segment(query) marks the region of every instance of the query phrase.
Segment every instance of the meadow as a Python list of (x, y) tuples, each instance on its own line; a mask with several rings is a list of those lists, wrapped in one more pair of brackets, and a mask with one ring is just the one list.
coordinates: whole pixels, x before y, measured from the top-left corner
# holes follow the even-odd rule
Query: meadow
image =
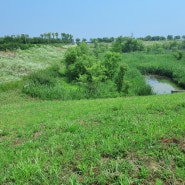
[(0, 123), (0, 154), (1, 158), (0, 165), (0, 184), (154, 184), (158, 185), (165, 184), (185, 184), (185, 141), (184, 137), (185, 133), (185, 102), (184, 93), (167, 95), (105, 99), (68, 101), (43, 101), (31, 99), (15, 91), (1, 92)]
[[(98, 86), (98, 93), (87, 97), (83, 90), (79, 89), (79, 82), (68, 83), (63, 69), (65, 65), (64, 59), (67, 47), (59, 47), (46, 45), (41, 47), (33, 47), (26, 50), (20, 50), (10, 53), (2, 52), (0, 60), (2, 76), (0, 88), (0, 170), (0, 184), (25, 184), (29, 185), (38, 184), (91, 185), (96, 184), (107, 185), (111, 184), (120, 185), (149, 185), (161, 185), (171, 184), (178, 185), (185, 184), (185, 99), (184, 93), (164, 95), (146, 95), (146, 86), (143, 75), (147, 73), (155, 73), (168, 76), (178, 84), (183, 86), (184, 64), (184, 55), (180, 61), (173, 52), (156, 53), (144, 51), (138, 52), (124, 53), (121, 60), (120, 55), (109, 53), (105, 56), (113, 59), (120, 59), (119, 65), (126, 64), (128, 69), (125, 73), (122, 92), (115, 92), (116, 88), (110, 80), (105, 82), (105, 86)], [(41, 97), (25, 93), (25, 85), (31, 80), (36, 83), (31, 92), (40, 93)], [(95, 61), (96, 65), (88, 67), (88, 72), (92, 72), (93, 80), (99, 80), (99, 76), (90, 69), (99, 69), (99, 63)], [(102, 51), (106, 50), (103, 46), (96, 54), (104, 63)], [(94, 61), (94, 57), (84, 57), (88, 61)], [(24, 70), (14, 70), (17, 66)]]
[(2, 51), (0, 53), (0, 72), (1, 76), (0, 80), (0, 84), (15, 81), (22, 80), (22, 77), (30, 74), (36, 71), (44, 69), (51, 65), (52, 63), (56, 63), (60, 61), (64, 54), (67, 48), (67, 46), (56, 47), (47, 45), (43, 46), (36, 46), (31, 48), (27, 50), (19, 50), (6, 52)]

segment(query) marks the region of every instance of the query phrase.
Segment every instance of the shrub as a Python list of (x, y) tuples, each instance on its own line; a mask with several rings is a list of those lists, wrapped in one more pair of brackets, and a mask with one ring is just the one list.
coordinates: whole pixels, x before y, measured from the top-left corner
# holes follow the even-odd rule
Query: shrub
[(138, 51), (144, 51), (144, 45), (142, 41), (140, 40), (128, 37), (118, 37), (115, 42), (114, 42), (112, 46), (112, 50), (116, 52), (122, 52), (124, 53)]
[(103, 60), (102, 65), (104, 65), (105, 69), (105, 74), (107, 77), (107, 78), (112, 80), (116, 72), (119, 65), (123, 60), (123, 56), (120, 54), (115, 52), (111, 52), (109, 51), (105, 53)]
[[(53, 88), (55, 85), (57, 77), (59, 77), (60, 73), (59, 72), (59, 67), (56, 65), (55, 65), (51, 67), (45, 70), (44, 70), (37, 72), (34, 73), (25, 78), (24, 81), (25, 81), (23, 87), (22, 91), (27, 94), (29, 94), (34, 97), (40, 97), (40, 94), (46, 93), (48, 92), (48, 89)], [(42, 90), (42, 93), (41, 92)]]
[(152, 94), (152, 90), (150, 86), (146, 84), (146, 82), (144, 76), (136, 69), (132, 69), (132, 68), (128, 70), (125, 75), (125, 81), (127, 82), (124, 86), (124, 88), (126, 88), (128, 92), (128, 95), (148, 95)]
[(116, 85), (117, 87), (117, 91), (120, 92), (121, 92), (123, 85), (123, 81), (125, 73), (127, 70), (127, 66), (121, 65), (119, 69), (119, 70), (118, 74), (115, 80)]

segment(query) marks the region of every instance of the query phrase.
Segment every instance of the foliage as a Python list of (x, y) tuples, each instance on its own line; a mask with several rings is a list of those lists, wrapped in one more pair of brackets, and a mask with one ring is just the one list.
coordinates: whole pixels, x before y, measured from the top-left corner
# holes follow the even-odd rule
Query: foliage
[(182, 52), (178, 51), (179, 52), (174, 53), (174, 57), (178, 60), (181, 60), (183, 56)]
[(142, 74), (137, 69), (133, 68), (129, 68), (125, 75), (125, 83), (123, 87), (124, 88), (125, 88), (128, 95), (140, 95), (138, 96), (144, 95), (148, 95), (152, 94), (152, 90), (150, 86), (146, 84), (146, 82)]
[(169, 78), (180, 86), (183, 87), (185, 87), (185, 78), (184, 80), (185, 70), (184, 56), (182, 53), (182, 58), (181, 60), (177, 60), (174, 56), (174, 53), (156, 54), (136, 53), (131, 55), (126, 55), (124, 56), (125, 60), (125, 64), (126, 63), (130, 66), (137, 68), (143, 74), (156, 74), (161, 76), (165, 76)]
[(105, 69), (105, 74), (109, 80), (110, 78), (112, 81), (114, 77), (118, 67), (123, 61), (123, 56), (119, 53), (109, 51), (105, 53), (103, 58), (103, 62), (102, 64), (104, 65)]
[(121, 92), (123, 85), (123, 81), (125, 74), (125, 73), (127, 70), (127, 66), (122, 65), (119, 67), (119, 71), (117, 76), (115, 80), (116, 85), (117, 87), (117, 91), (120, 92)]
[(26, 77), (23, 88), (23, 92), (32, 96), (33, 97), (41, 97), (41, 95), (42, 91), (46, 92), (45, 90), (47, 89), (54, 88), (56, 82), (56, 78), (60, 76), (59, 69), (60, 68), (56, 65), (53, 66), (45, 70), (40, 71), (33, 73), (27, 77)]
[(40, 34), (40, 37), (32, 37), (32, 38), (27, 34), (16, 35), (6, 36), (0, 38), (0, 51), (13, 51), (18, 49), (22, 49), (23, 50), (28, 49), (36, 44), (55, 44), (57, 43), (70, 44), (74, 43), (73, 35), (65, 33), (61, 33), (61, 38), (58, 37), (59, 34), (56, 32), (57, 33), (53, 33), (49, 32), (49, 33)]
[(119, 36), (121, 37), (118, 37), (114, 43), (113, 42), (112, 50), (116, 52), (125, 52), (123, 53), (138, 51), (142, 51), (144, 50), (144, 46), (141, 40), (136, 39), (128, 37), (124, 37), (126, 38)]

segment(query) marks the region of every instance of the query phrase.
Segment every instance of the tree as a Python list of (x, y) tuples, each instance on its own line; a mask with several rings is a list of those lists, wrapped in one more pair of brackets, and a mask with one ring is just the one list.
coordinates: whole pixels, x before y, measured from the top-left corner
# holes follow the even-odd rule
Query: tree
[(55, 35), (58, 40), (58, 32), (56, 32)]
[(117, 76), (115, 82), (117, 86), (117, 91), (120, 92), (121, 92), (123, 85), (123, 81), (125, 73), (127, 70), (127, 66), (123, 65), (121, 65), (119, 69), (118, 75)]
[(123, 53), (122, 52), (122, 43), (124, 42), (124, 38), (121, 36), (119, 36), (115, 41), (114, 43), (113, 41), (112, 47), (112, 51), (117, 52)]
[(73, 37), (71, 34), (63, 33), (61, 33), (61, 38), (62, 42), (66, 44), (70, 44), (74, 42)]
[(83, 37), (82, 42), (87, 42), (87, 40), (88, 39), (84, 38)]
[(67, 69), (70, 65), (75, 63), (77, 59), (77, 57), (78, 57), (76, 48), (69, 48), (66, 52), (64, 57), (64, 61), (66, 65), (66, 67)]
[(168, 35), (167, 38), (167, 40), (173, 40), (173, 35)]
[(149, 35), (148, 35), (143, 39), (146, 41), (151, 41), (152, 39), (153, 38)]
[(76, 38), (76, 44), (79, 44), (80, 42), (80, 38)]
[(112, 45), (112, 51), (117, 52), (121, 52), (119, 53), (126, 52), (142, 51), (144, 50), (144, 45), (142, 41), (141, 40), (129, 37), (125, 37), (119, 36), (121, 37), (118, 37), (114, 43)]
[(54, 40), (55, 34), (54, 32), (53, 32), (51, 33)]
[(44, 34), (40, 34), (40, 36), (43, 40), (44, 37)]
[(103, 63), (102, 63), (105, 67), (105, 74), (107, 77), (107, 78), (112, 80), (116, 72), (117, 68), (119, 64), (123, 59), (122, 55), (119, 53), (113, 52), (107, 51), (109, 52), (106, 52), (103, 59)]
[(180, 40), (181, 36), (179, 35), (175, 36), (174, 35), (174, 40)]
[(142, 51), (144, 50), (144, 46), (142, 42), (143, 41), (137, 40), (139, 39), (130, 38), (126, 38), (124, 42), (122, 44), (122, 52), (131, 52), (138, 51)]
[(21, 38), (24, 44), (27, 44), (27, 40), (29, 37), (29, 35), (27, 34), (21, 34)]

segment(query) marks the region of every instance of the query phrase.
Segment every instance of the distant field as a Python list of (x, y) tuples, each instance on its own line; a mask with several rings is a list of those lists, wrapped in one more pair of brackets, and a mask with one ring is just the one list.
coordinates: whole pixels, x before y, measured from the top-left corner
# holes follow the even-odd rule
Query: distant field
[(58, 47), (50, 46), (44, 45), (46, 46), (34, 47), (27, 50), (20, 50), (13, 52), (0, 52), (0, 74), (1, 78), (0, 79), (0, 83), (4, 83), (7, 82), (20, 80), (23, 76), (35, 71), (46, 68), (47, 67), (53, 63), (60, 62), (63, 57), (66, 47)]

